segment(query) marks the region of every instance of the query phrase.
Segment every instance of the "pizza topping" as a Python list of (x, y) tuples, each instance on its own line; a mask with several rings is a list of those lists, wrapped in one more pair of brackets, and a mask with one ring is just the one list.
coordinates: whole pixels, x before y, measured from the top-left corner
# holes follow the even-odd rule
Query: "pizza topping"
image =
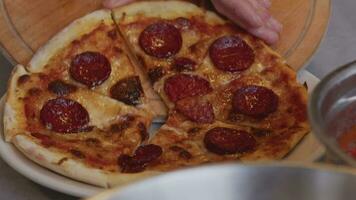
[(163, 68), (164, 67), (155, 67), (157, 68), (149, 69), (148, 74), (148, 76), (152, 84), (158, 81), (164, 76), (165, 72)]
[(108, 59), (103, 55), (97, 52), (92, 52), (88, 51), (82, 53), (75, 56), (71, 63), (69, 71), (73, 79), (83, 84), (88, 86), (90, 88), (100, 85), (110, 77), (111, 71), (111, 65)]
[(48, 88), (48, 90), (55, 94), (59, 96), (63, 96), (67, 95), (72, 92), (73, 92), (77, 89), (76, 86), (69, 84), (68, 84), (61, 80), (56, 80), (49, 83)]
[(188, 58), (182, 57), (178, 58), (177, 57), (174, 61), (173, 67), (176, 71), (180, 72), (185, 71), (194, 71), (196, 68), (197, 63), (194, 61)]
[(113, 86), (111, 87), (110, 92), (111, 97), (126, 104), (131, 105), (137, 105), (141, 103), (140, 99), (143, 95), (143, 91), (140, 80), (138, 76), (130, 76), (119, 81)]
[(184, 159), (187, 160), (191, 159), (193, 157), (191, 153), (183, 148), (178, 146), (171, 146), (170, 149), (171, 150), (175, 152), (177, 152), (179, 157)]
[(217, 127), (208, 131), (205, 136), (204, 141), (205, 146), (209, 151), (220, 155), (227, 154), (244, 153), (250, 151), (254, 149), (256, 145), (256, 141), (253, 136), (244, 131), (229, 128)]
[(209, 54), (212, 61), (215, 66), (216, 67), (221, 70), (231, 72), (243, 71), (250, 67), (254, 63), (255, 57), (254, 52), (249, 45), (238, 36), (225, 36), (220, 38), (219, 38), (213, 42), (209, 49)]
[(163, 152), (161, 147), (153, 144), (148, 144), (150, 145), (141, 146), (136, 150), (133, 156), (125, 155), (125, 154), (120, 156), (118, 160), (118, 163), (121, 168), (122, 173), (135, 173), (143, 171), (149, 164), (156, 160), (161, 156)]
[(253, 117), (259, 118), (266, 117), (267, 115), (276, 111), (278, 106), (279, 98), (273, 91), (265, 87), (252, 85), (250, 85), (241, 88), (234, 93), (233, 100), (233, 108), (235, 112), (239, 113)]
[(176, 107), (177, 111), (178, 111), (190, 120), (197, 123), (213, 123), (215, 118), (213, 108), (210, 102), (199, 100), (195, 98), (186, 98), (176, 102)]
[(180, 31), (172, 25), (164, 22), (160, 22), (153, 24), (149, 25), (140, 35), (139, 39), (139, 43), (141, 47), (145, 52), (147, 54), (154, 57), (161, 58), (168, 58), (178, 53), (182, 46), (182, 39)]
[(26, 74), (21, 76), (20, 76), (17, 81), (18, 86), (19, 85), (22, 85), (23, 84), (29, 80), (30, 80), (30, 76)]
[(47, 101), (40, 111), (40, 117), (41, 121), (46, 128), (53, 131), (61, 133), (73, 133), (89, 131), (92, 127), (88, 126), (89, 120), (89, 115), (86, 109), (82, 105), (75, 101), (70, 99), (60, 97), (58, 98)]
[(178, 102), (177, 101), (188, 97), (201, 96), (211, 92), (212, 88), (210, 84), (207, 80), (196, 75), (180, 74), (177, 74), (166, 79), (164, 86), (164, 90), (169, 99), (174, 102)]
[(123, 173), (136, 173), (141, 172), (145, 170), (145, 166), (140, 164), (136, 162), (134, 158), (128, 155), (124, 154), (122, 155), (120, 155), (118, 159), (118, 165), (120, 166), (122, 174)]
[(149, 135), (148, 131), (147, 133), (147, 129), (145, 125), (145, 123), (144, 125), (141, 121), (137, 126), (138, 126), (141, 137), (141, 141), (143, 142), (148, 139)]
[(149, 163), (155, 160), (160, 157), (162, 153), (162, 149), (160, 146), (152, 144), (148, 144), (150, 145), (141, 146), (135, 151), (135, 155), (133, 156), (136, 160), (139, 163), (143, 164), (145, 163)]

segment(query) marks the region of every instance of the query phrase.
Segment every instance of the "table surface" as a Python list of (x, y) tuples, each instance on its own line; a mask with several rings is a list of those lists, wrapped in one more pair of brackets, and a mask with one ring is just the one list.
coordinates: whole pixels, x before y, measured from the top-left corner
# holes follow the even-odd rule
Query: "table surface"
[[(339, 66), (343, 65), (356, 59), (356, 24), (354, 23), (356, 19), (356, 13), (354, 9), (356, 6), (356, 0), (344, 0), (342, 1), (333, 1), (332, 6), (332, 12), (328, 31), (319, 49), (306, 68), (308, 70), (321, 79)], [(43, 187), (27, 179), (15, 171), (0, 159), (0, 199), (23, 200), (29, 199), (44, 200), (52, 199), (53, 200), (77, 199), (77, 198), (65, 195)], [(13, 66), (0, 54), (0, 84), (0, 94), (2, 95), (6, 89), (6, 83)]]

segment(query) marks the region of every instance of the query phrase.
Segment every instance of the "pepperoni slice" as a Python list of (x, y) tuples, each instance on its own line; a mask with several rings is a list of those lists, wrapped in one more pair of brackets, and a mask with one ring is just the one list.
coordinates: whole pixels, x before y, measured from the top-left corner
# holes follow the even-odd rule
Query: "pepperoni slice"
[(142, 164), (149, 163), (155, 160), (160, 157), (162, 153), (162, 149), (160, 146), (152, 144), (147, 144), (149, 145), (141, 146), (135, 151), (135, 155), (133, 157), (137, 162), (138, 163)]
[(194, 98), (188, 98), (177, 101), (176, 105), (176, 109), (182, 114), (190, 120), (197, 123), (213, 123), (215, 118), (213, 108), (210, 102), (199, 101), (198, 99)]
[(132, 76), (123, 79), (119, 81), (114, 85), (111, 87), (110, 92), (111, 97), (112, 97), (117, 100), (124, 102), (125, 104), (132, 105), (137, 105), (141, 103), (140, 99), (143, 95), (143, 91), (140, 80), (138, 76)]
[(86, 131), (90, 130), (88, 125), (89, 121), (89, 115), (86, 109), (82, 105), (75, 101), (67, 98), (60, 97), (55, 99), (50, 100), (45, 103), (40, 112), (40, 118), (44, 126), (48, 129), (56, 132), (63, 133), (74, 133)]
[(240, 38), (236, 36), (225, 36), (220, 38), (219, 38), (213, 42), (209, 49), (209, 54), (212, 61), (215, 66), (216, 67), (221, 70), (231, 72), (241, 71), (245, 70), (251, 66), (254, 62), (255, 56), (254, 52), (249, 45)]
[(239, 113), (253, 117), (260, 118), (266, 117), (267, 115), (276, 111), (278, 107), (279, 97), (271, 90), (267, 88), (260, 86), (250, 85), (241, 88), (234, 93), (233, 100), (232, 105), (233, 103), (233, 108), (235, 112)]
[(81, 83), (86, 85), (90, 88), (97, 86), (101, 84), (110, 77), (111, 69), (111, 65), (107, 58), (103, 55), (97, 52), (92, 52), (88, 51), (82, 53), (75, 56), (71, 63), (69, 71), (73, 79)]
[(197, 96), (201, 96), (206, 94), (212, 91), (212, 88), (209, 82), (205, 79), (199, 76), (195, 75), (181, 74), (177, 74), (166, 79), (164, 87), (164, 90), (166, 94), (171, 101), (176, 102), (179, 100), (189, 97)]
[(178, 53), (182, 46), (182, 39), (180, 31), (174, 26), (170, 24), (163, 22), (153, 24), (149, 25), (140, 35), (139, 39), (139, 43), (141, 47), (145, 52), (147, 54), (154, 57), (161, 58), (168, 58)]
[(233, 129), (220, 127), (216, 127), (208, 131), (205, 136), (204, 141), (205, 147), (211, 152), (221, 155), (227, 154), (244, 153), (250, 151), (254, 149), (256, 145), (256, 141), (253, 136), (244, 131), (237, 130)]
[(156, 160), (160, 157), (162, 153), (162, 149), (160, 146), (152, 144), (148, 144), (150, 145), (141, 146), (136, 150), (134, 155), (133, 156), (125, 155), (121, 155), (118, 160), (118, 163), (121, 168), (121, 171), (125, 173), (135, 173), (143, 171), (147, 166), (147, 165)]
[(179, 72), (186, 71), (194, 71), (196, 67), (197, 63), (194, 61), (188, 58), (182, 57), (178, 58), (177, 57), (174, 61), (174, 62), (173, 66), (175, 70)]

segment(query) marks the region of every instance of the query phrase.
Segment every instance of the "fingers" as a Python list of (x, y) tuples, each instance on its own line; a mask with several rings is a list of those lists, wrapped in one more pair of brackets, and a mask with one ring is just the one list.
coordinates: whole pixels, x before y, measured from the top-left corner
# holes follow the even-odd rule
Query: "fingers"
[(279, 34), (282, 30), (282, 25), (274, 18), (270, 14), (268, 10), (271, 5), (271, 0), (212, 0), (213, 4), (219, 12), (241, 26), (249, 32), (254, 35), (264, 40), (268, 43), (273, 44), (279, 40)]
[(134, 1), (135, 0), (104, 0), (103, 2), (103, 6), (106, 8), (111, 8), (109, 9), (113, 8), (127, 4)]
[(275, 19), (276, 18), (271, 17), (266, 23), (267, 27), (279, 33), (281, 32), (283, 28), (282, 24)]
[(212, 0), (212, 2), (217, 10), (222, 14), (224, 15), (233, 21), (244, 27), (258, 27), (263, 25), (263, 21), (260, 17), (255, 11), (254, 9), (248, 1), (244, 0)]
[(261, 6), (267, 9), (269, 9), (270, 8), (272, 4), (270, 0), (258, 0), (258, 2), (260, 5)]
[(275, 31), (271, 30), (269, 27), (265, 26), (262, 27), (249, 29), (246, 30), (255, 36), (264, 40), (266, 43), (271, 44), (275, 44), (279, 39), (279, 34)]

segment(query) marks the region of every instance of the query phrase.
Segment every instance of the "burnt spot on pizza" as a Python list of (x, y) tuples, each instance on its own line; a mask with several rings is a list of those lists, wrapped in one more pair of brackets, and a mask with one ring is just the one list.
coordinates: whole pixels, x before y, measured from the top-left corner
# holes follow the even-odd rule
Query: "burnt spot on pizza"
[(140, 122), (139, 122), (137, 126), (138, 127), (141, 138), (141, 142), (143, 142), (147, 140), (149, 136), (149, 134), (146, 127), (144, 123)]
[(184, 159), (187, 160), (192, 159), (193, 156), (192, 155), (189, 151), (185, 150), (183, 150), (179, 153), (179, 157)]
[(80, 151), (76, 149), (71, 149), (70, 152), (74, 157), (81, 159), (85, 158), (85, 155)]
[(119, 134), (121, 133), (129, 127), (130, 126), (126, 123), (121, 123), (117, 124), (112, 124), (110, 127), (110, 132), (112, 133)]
[(42, 90), (36, 87), (32, 88), (31, 87), (28, 91), (28, 95), (31, 96), (39, 96), (42, 92)]
[(308, 86), (307, 82), (303, 82), (305, 83), (303, 85), (306, 90), (308, 90)]
[(260, 138), (262, 137), (266, 137), (272, 134), (272, 131), (267, 129), (252, 128), (251, 131), (253, 135)]
[(228, 115), (228, 120), (232, 122), (239, 122), (244, 120), (245, 119), (245, 115), (244, 117), (243, 115), (236, 112), (232, 110), (231, 110)]
[(189, 58), (183, 57), (177, 57), (179, 58), (175, 58), (172, 67), (173, 69), (179, 72), (188, 71), (194, 71), (196, 69), (197, 63)]
[(156, 68), (149, 69), (148, 74), (148, 76), (152, 84), (153, 84), (161, 79), (165, 74), (165, 69), (164, 71), (163, 67), (154, 67)]
[(132, 123), (135, 119), (135, 117), (131, 115), (124, 115), (126, 116), (122, 116), (120, 122), (113, 124), (110, 126), (110, 132), (112, 133), (119, 134), (121, 133), (130, 127)]
[(48, 90), (53, 93), (59, 96), (64, 96), (76, 91), (77, 87), (71, 84), (69, 84), (61, 80), (57, 80), (50, 82), (48, 85)]
[(135, 106), (141, 104), (141, 98), (143, 95), (143, 90), (141, 85), (140, 78), (137, 76), (132, 76), (119, 80), (116, 84), (111, 87), (110, 92), (111, 97), (128, 105), (132, 105)]
[(187, 131), (188, 135), (188, 136), (193, 137), (202, 129), (198, 127), (193, 127), (195, 128), (192, 128)]
[(183, 148), (178, 146), (171, 146), (169, 149), (179, 154), (178, 155), (178, 156), (183, 159), (188, 160), (192, 158), (193, 157), (191, 153)]
[(65, 157), (61, 159), (57, 162), (57, 165), (61, 165), (66, 161), (69, 159), (66, 157)]
[(24, 84), (25, 83), (30, 80), (30, 76), (26, 74), (21, 76), (20, 76), (17, 81), (17, 84), (20, 86)]
[(89, 138), (85, 140), (86, 145), (92, 147), (97, 147), (101, 146), (101, 144), (100, 140), (99, 140), (95, 138)]
[(169, 147), (169, 149), (175, 152), (179, 152), (183, 149), (181, 147), (177, 146), (174, 145), (174, 146)]
[(112, 29), (114, 30), (111, 30), (107, 32), (107, 36), (113, 40), (116, 40), (118, 36), (117, 37), (117, 33), (116, 29)]

